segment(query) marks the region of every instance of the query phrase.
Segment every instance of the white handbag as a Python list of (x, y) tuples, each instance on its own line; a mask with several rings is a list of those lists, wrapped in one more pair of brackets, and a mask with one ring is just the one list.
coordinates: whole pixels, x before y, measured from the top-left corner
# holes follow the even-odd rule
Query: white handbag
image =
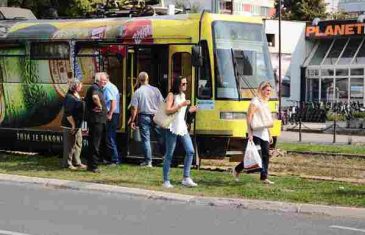
[(273, 119), (270, 111), (269, 108), (263, 105), (260, 106), (262, 107), (258, 107), (256, 111), (253, 115), (251, 122), (251, 127), (253, 130), (257, 130), (266, 128), (270, 128), (273, 127)]
[(158, 110), (156, 114), (154, 115), (153, 120), (157, 125), (163, 128), (167, 129), (173, 121), (175, 119), (177, 112), (172, 114), (167, 114), (166, 111), (166, 104), (165, 102), (161, 102)]

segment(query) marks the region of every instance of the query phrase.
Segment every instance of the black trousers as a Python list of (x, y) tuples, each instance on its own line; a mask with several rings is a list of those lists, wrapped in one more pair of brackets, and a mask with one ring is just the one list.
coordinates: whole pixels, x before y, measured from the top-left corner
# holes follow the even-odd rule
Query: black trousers
[(106, 124), (104, 123), (88, 123), (89, 128), (88, 145), (88, 149), (89, 151), (87, 161), (88, 169), (91, 170), (96, 169), (98, 161), (105, 159), (107, 159), (105, 155), (109, 155), (106, 151), (107, 136), (106, 131)]
[[(269, 151), (270, 143), (267, 141), (265, 141), (258, 137), (254, 136), (253, 137), (253, 143), (254, 141), (255, 145), (259, 145), (261, 148), (262, 168), (260, 169), (249, 171), (247, 172), (250, 173), (260, 171), (260, 179), (263, 180), (267, 179), (268, 175), (269, 159)], [(235, 168), (235, 171), (239, 173), (243, 171), (244, 167), (244, 164), (242, 160)], [(246, 141), (243, 147), (244, 147), (244, 152), (245, 152), (247, 145), (247, 141)]]

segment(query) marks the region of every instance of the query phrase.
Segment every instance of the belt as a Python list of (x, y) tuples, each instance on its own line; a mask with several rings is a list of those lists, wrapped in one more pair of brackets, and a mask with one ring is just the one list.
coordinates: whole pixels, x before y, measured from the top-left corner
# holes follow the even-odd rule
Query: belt
[(155, 114), (142, 113), (139, 113), (139, 115), (152, 116)]

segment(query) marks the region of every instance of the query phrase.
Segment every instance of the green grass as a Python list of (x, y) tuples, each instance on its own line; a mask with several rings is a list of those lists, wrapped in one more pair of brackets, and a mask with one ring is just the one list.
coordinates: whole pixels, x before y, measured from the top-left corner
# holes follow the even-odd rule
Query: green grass
[(347, 145), (329, 145), (309, 144), (289, 143), (285, 143), (281, 142), (277, 144), (278, 149), (279, 148), (288, 151), (301, 151), (314, 152), (335, 153), (356, 154), (365, 155), (365, 146)]
[[(231, 174), (227, 172), (205, 171), (192, 170), (192, 177), (200, 185), (196, 188), (186, 188), (181, 186), (182, 168), (172, 168), (171, 175), (171, 182), (175, 185), (174, 189), (167, 191), (192, 195), (222, 197), (259, 199), (268, 200), (335, 205), (365, 207), (365, 185), (338, 182), (309, 180), (291, 176), (281, 177), (270, 177), (277, 184), (273, 185), (265, 185), (260, 182), (257, 174), (251, 175), (243, 174), (241, 178), (240, 182), (235, 182), (232, 178)], [(0, 157), (0, 173), (21, 175), (38, 177), (64, 179), (107, 184), (138, 188), (166, 191), (161, 187), (162, 181), (162, 167), (146, 168), (142, 168), (138, 166), (125, 164), (121, 166), (113, 167), (101, 166), (102, 173), (98, 174), (90, 173), (82, 170), (76, 171), (72, 171), (60, 168), (59, 165), (60, 159), (55, 157), (33, 156), (23, 156), (2, 154)]]

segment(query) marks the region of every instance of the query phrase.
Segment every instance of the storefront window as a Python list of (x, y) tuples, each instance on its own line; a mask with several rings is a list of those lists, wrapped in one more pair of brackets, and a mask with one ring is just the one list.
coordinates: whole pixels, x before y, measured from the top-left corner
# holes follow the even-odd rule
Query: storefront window
[(348, 100), (349, 95), (348, 88), (348, 78), (336, 78), (336, 90), (338, 89), (339, 96), (339, 100), (337, 101), (347, 102)]
[(330, 46), (332, 42), (332, 40), (324, 40), (322, 41), (321, 41), (318, 47), (309, 64), (310, 65), (320, 65)]
[(348, 39), (336, 39), (329, 53), (325, 59), (323, 63), (325, 65), (332, 65), (336, 64), (336, 62), (342, 51), (344, 47), (345, 46)]
[(319, 97), (319, 79), (308, 79), (307, 82), (307, 100), (310, 101), (318, 101)]
[(322, 69), (321, 72), (321, 76), (333, 76), (334, 74), (334, 69)]
[(348, 69), (336, 69), (336, 76), (347, 76), (348, 74)]
[(364, 41), (360, 49), (353, 62), (353, 64), (365, 64), (365, 44)]
[(362, 78), (351, 78), (350, 89), (350, 95), (351, 101), (360, 101), (361, 103), (363, 102), (364, 94), (364, 79)]
[(335, 99), (334, 78), (326, 78), (325, 79), (321, 79), (321, 101), (333, 102)]
[(363, 39), (350, 39), (350, 40), (345, 49), (344, 52), (338, 62), (338, 64), (350, 64), (360, 44), (362, 40)]
[(351, 75), (364, 75), (364, 69), (362, 68), (358, 68), (354, 69), (351, 69)]

